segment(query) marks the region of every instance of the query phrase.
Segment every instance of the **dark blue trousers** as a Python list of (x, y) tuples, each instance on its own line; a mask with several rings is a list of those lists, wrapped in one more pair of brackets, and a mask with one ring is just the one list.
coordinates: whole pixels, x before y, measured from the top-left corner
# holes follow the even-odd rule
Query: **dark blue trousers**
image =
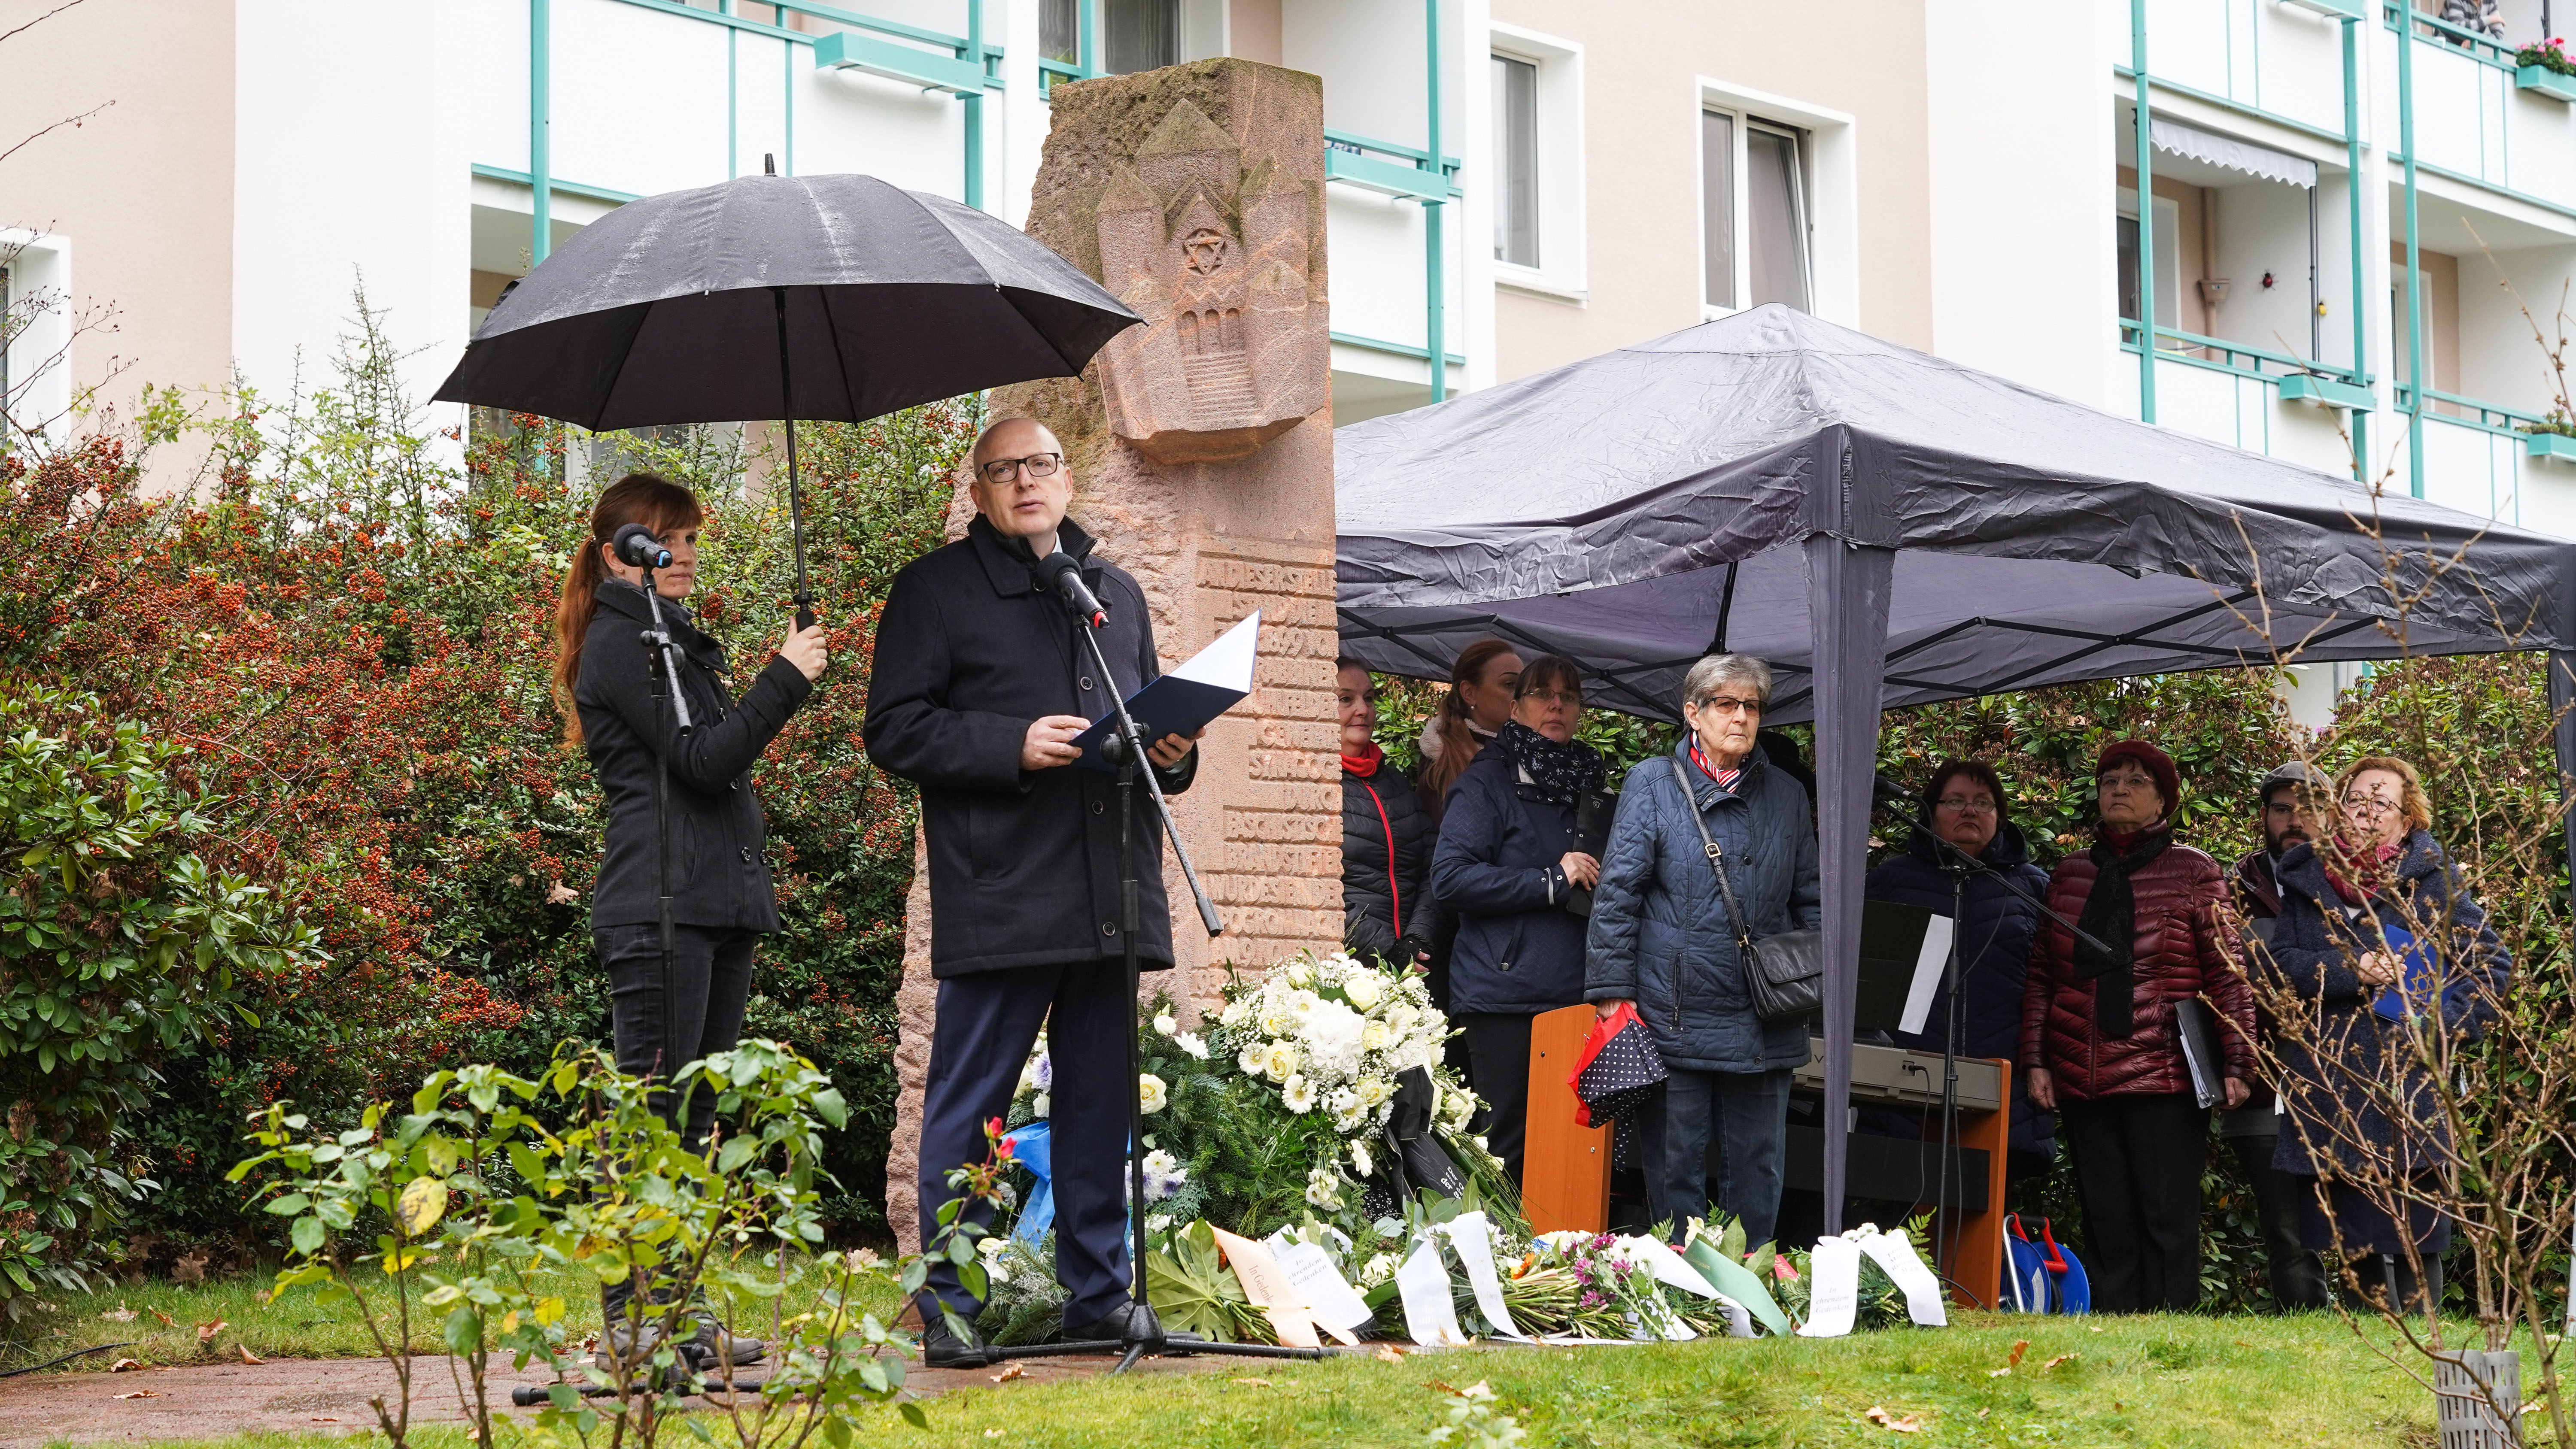
[(1692, 1217), (1709, 1218), (1710, 1187), (1715, 1186), (1717, 1208), (1742, 1223), (1749, 1246), (1774, 1240), (1784, 1180), (1784, 1147), (1791, 1074), (1786, 1068), (1750, 1073), (1707, 1072), (1672, 1067), (1657, 1100), (1641, 1105), (1639, 1149), (1651, 1222), (1669, 1222), (1677, 1236)]
[[(1052, 1068), (1051, 1107), (1057, 1279), (1068, 1292), (1065, 1321), (1085, 1323), (1115, 1309), (1129, 1288), (1125, 1171), (1129, 1103), (1137, 1089), (1128, 1067), (1129, 1040), (1136, 1029), (1134, 1000), (1121, 962), (1102, 961), (986, 972), (941, 981), (926, 1085), (918, 1184), (921, 1229), (926, 1249), (940, 1230), (938, 1210), (958, 1195), (946, 1175), (985, 1156), (984, 1123), (1005, 1113), (1041, 1025), (1048, 1030)], [(928, 1286), (945, 1305), (971, 1321), (981, 1305), (963, 1291), (952, 1266), (940, 1260), (932, 1269)], [(967, 1209), (966, 1220), (989, 1226), (991, 1205), (976, 1203)]]

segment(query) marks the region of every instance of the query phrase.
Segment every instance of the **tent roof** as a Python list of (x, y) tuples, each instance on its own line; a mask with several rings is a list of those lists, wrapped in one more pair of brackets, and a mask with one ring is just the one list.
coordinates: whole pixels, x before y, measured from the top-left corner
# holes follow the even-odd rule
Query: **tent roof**
[(1812, 654), (1804, 541), (1817, 533), (1895, 550), (1883, 706), (2098, 678), (2270, 660), (2276, 647), (2308, 661), (2576, 646), (2576, 546), (2083, 406), (1772, 305), (1423, 409), (1337, 429), (1338, 595), (1347, 649), (1378, 670), (1441, 677), (1459, 648), (1488, 633), (1571, 655), (1606, 676), (1591, 694), (1613, 708), (1670, 718), (1681, 672), (1713, 647), (1760, 655), (1781, 675), (1775, 721), (1803, 719)]

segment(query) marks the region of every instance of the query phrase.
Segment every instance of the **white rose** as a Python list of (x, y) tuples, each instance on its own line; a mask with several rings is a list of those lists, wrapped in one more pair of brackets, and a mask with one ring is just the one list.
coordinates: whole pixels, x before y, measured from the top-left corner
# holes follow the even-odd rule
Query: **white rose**
[(1262, 1072), (1273, 1080), (1284, 1083), (1301, 1065), (1299, 1051), (1287, 1041), (1273, 1041), (1266, 1046)]
[(1350, 974), (1342, 983), (1343, 993), (1351, 1005), (1363, 1011), (1369, 1010), (1384, 998), (1382, 979), (1373, 971), (1362, 970)]
[(1245, 999), (1239, 997), (1227, 1003), (1219, 1017), (1221, 1025), (1231, 1028), (1240, 1026), (1252, 1010)]
[(1167, 1088), (1162, 1079), (1152, 1073), (1144, 1073), (1139, 1075), (1139, 1095), (1141, 1111), (1149, 1114), (1161, 1110), (1167, 1103)]
[(1392, 1086), (1382, 1078), (1370, 1077), (1361, 1080), (1356, 1087), (1358, 1101), (1364, 1106), (1374, 1107), (1387, 1100), (1392, 1094)]
[(1393, 1041), (1393, 1034), (1384, 1020), (1371, 1020), (1363, 1028), (1361, 1040), (1363, 1050), (1373, 1052), (1385, 1050)]
[(1283, 973), (1284, 978), (1292, 987), (1305, 988), (1313, 983), (1313, 970), (1305, 963), (1301, 961), (1288, 964)]
[(1282, 1085), (1282, 1101), (1292, 1113), (1303, 1114), (1312, 1110), (1314, 1103), (1312, 1084), (1302, 1074), (1290, 1074)]
[(1274, 1002), (1265, 1004), (1257, 1025), (1264, 1036), (1279, 1037), (1288, 1035), (1295, 1027), (1295, 1019), (1282, 1004)]
[(1152, 1025), (1155, 1032), (1164, 1037), (1172, 1037), (1178, 1029), (1176, 1018), (1168, 1013), (1161, 1013), (1153, 1018)]

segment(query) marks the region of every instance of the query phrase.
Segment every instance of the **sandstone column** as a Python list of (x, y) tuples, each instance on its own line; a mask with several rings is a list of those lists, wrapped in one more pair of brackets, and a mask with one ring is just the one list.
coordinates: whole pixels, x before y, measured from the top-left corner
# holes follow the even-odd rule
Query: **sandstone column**
[[(1053, 116), (1027, 229), (1104, 284), (1147, 321), (1116, 338), (1081, 378), (1022, 385), (995, 394), (995, 417), (1023, 413), (1043, 419), (1063, 441), (1077, 482), (1072, 514), (1144, 588), (1167, 669), (1258, 608), (1264, 619), (1256, 692), (1210, 730), (1194, 788), (1174, 801), (1179, 826), (1228, 930), (1210, 942), (1168, 852), (1166, 873), (1178, 969), (1145, 980), (1193, 1005), (1211, 1002), (1229, 964), (1256, 971), (1302, 949), (1328, 950), (1341, 939), (1339, 792), (1332, 674), (1334, 537), (1320, 79), (1233, 58), (1054, 87)], [(912, 1185), (934, 997), (928, 972), (927, 887), (917, 878), (910, 903), (898, 1057), (901, 1091), (888, 1175), (889, 1215), (907, 1252), (919, 1242)]]

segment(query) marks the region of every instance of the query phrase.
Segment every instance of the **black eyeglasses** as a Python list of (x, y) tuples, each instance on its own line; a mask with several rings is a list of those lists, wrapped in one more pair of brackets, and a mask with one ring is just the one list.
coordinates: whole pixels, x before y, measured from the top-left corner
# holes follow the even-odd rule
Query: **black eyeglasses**
[(1022, 457), (989, 460), (979, 466), (979, 475), (985, 482), (997, 485), (1010, 482), (1023, 466), (1031, 478), (1052, 477), (1061, 467), (1061, 453), (1043, 452)]

